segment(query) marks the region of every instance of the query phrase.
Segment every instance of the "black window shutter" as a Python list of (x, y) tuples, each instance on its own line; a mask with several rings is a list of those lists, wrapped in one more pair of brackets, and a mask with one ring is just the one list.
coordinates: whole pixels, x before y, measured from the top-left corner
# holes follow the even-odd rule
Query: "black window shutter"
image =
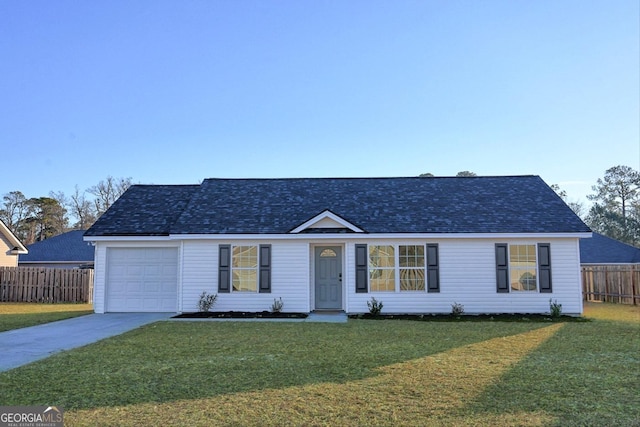
[(270, 243), (265, 245), (259, 245), (259, 293), (271, 293), (271, 247)]
[(427, 276), (428, 292), (433, 292), (435, 293), (440, 291), (439, 284), (439, 263), (438, 248), (438, 244), (427, 244)]
[(218, 293), (230, 293), (230, 281), (231, 247), (230, 245), (219, 245), (218, 288)]
[(355, 261), (356, 273), (356, 293), (368, 293), (368, 263), (367, 244), (356, 244), (355, 247), (356, 263)]
[(508, 244), (504, 244), (500, 243), (495, 245), (496, 259), (496, 267), (497, 293), (509, 293), (509, 276), (508, 253)]
[(540, 288), (540, 293), (551, 293), (552, 291), (551, 269), (550, 248), (550, 243), (538, 243), (538, 280)]

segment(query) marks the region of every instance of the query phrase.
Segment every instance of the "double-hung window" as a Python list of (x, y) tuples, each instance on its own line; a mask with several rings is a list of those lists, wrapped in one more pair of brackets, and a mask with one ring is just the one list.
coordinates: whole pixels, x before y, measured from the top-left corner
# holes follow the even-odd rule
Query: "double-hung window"
[(426, 260), (425, 245), (368, 245), (368, 267), (369, 291), (374, 292), (426, 291)]
[(395, 247), (390, 245), (382, 245), (380, 246), (369, 246), (369, 270), (370, 288), (372, 292), (383, 291), (395, 291), (396, 287), (396, 255)]
[(550, 243), (528, 244), (505, 244), (496, 244), (496, 266), (497, 292), (503, 293), (527, 291), (552, 292), (551, 281)]
[(425, 291), (425, 249), (424, 245), (401, 245), (399, 248), (399, 269), (400, 291)]
[(258, 287), (258, 246), (232, 246), (232, 288), (234, 292), (256, 292)]
[(262, 292), (271, 293), (271, 244), (255, 245), (237, 245), (221, 244), (219, 248), (218, 281), (218, 292), (222, 293), (237, 292)]
[(509, 259), (510, 283), (511, 291), (537, 291), (537, 267), (535, 245), (509, 245)]

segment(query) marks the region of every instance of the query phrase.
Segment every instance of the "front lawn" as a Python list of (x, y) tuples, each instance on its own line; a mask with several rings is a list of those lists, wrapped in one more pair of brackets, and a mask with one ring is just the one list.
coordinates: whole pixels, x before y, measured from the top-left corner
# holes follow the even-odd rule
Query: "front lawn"
[(92, 304), (55, 304), (33, 303), (0, 303), (0, 332), (15, 329), (26, 327), (89, 314), (93, 312), (93, 308)]
[(346, 324), (199, 322), (157, 322), (132, 332), (0, 374), (0, 401), (4, 405), (55, 405), (65, 407), (65, 425), (423, 425), (555, 425), (560, 426), (597, 425), (637, 425), (640, 415), (640, 311), (639, 307), (600, 305), (587, 307), (586, 315), (596, 319), (591, 322), (436, 322), (351, 320)]

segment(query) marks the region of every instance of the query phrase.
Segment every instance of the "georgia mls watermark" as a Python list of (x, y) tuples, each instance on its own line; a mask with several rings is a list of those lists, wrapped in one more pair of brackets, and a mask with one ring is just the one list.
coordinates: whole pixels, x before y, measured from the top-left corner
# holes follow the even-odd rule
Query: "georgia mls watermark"
[(50, 406), (0, 406), (0, 427), (63, 427), (63, 418), (64, 412), (62, 407)]

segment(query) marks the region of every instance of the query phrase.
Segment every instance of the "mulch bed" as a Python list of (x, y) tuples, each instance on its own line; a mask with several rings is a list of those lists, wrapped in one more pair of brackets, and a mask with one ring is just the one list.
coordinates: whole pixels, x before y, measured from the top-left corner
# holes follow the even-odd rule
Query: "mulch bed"
[(308, 314), (302, 313), (294, 313), (272, 312), (267, 311), (259, 312), (249, 312), (230, 311), (226, 312), (199, 312), (183, 313), (175, 316), (172, 318), (236, 318), (240, 319), (245, 318), (298, 318), (302, 319), (308, 317)]
[(461, 315), (443, 314), (385, 314), (371, 315), (369, 312), (364, 314), (352, 314), (347, 317), (351, 319), (360, 319), (383, 320), (393, 319), (400, 320), (429, 321), (443, 321), (447, 322), (458, 321), (496, 321), (519, 322), (556, 322), (560, 321), (579, 322), (589, 321), (589, 319), (582, 317), (568, 316), (564, 315), (556, 318), (543, 314), (465, 314)]

